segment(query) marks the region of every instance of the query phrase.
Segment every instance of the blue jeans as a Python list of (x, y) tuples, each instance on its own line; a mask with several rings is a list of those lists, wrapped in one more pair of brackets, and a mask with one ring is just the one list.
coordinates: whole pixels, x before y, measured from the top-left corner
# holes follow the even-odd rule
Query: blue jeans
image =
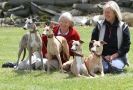
[(124, 57), (120, 57), (115, 59), (110, 62), (104, 59), (102, 61), (103, 65), (104, 73), (109, 73), (114, 72), (118, 73), (122, 72), (124, 67), (125, 67), (125, 62), (124, 64), (125, 59), (127, 59), (125, 55)]

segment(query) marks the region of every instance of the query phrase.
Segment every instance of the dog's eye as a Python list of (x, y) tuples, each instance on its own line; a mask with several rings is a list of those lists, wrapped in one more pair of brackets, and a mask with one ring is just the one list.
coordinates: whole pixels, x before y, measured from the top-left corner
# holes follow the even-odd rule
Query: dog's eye
[(28, 23), (28, 25), (31, 25), (31, 23)]
[(31, 25), (33, 23), (29, 22), (27, 23)]
[(78, 46), (78, 44), (75, 45)]
[(97, 47), (100, 47), (98, 44)]

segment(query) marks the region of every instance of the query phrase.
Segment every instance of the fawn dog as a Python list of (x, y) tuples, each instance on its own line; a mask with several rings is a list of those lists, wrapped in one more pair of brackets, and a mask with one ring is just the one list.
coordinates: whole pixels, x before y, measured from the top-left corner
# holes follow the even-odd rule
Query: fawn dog
[(27, 49), (29, 53), (29, 57), (30, 71), (32, 69), (32, 65), (31, 67), (32, 62), (31, 57), (33, 52), (38, 51), (38, 52), (40, 55), (41, 60), (42, 64), (42, 69), (44, 69), (43, 63), (43, 59), (41, 51), (42, 47), (42, 41), (40, 36), (37, 32), (36, 25), (33, 21), (32, 18), (27, 18), (26, 23), (25, 21), (24, 29), (28, 29), (30, 31), (23, 35), (23, 37), (21, 39), (20, 43), (19, 44), (19, 50), (18, 55), (17, 66), (18, 66), (20, 58), (22, 51), (24, 51), (23, 57), (21, 61), (24, 60), (26, 52), (26, 48)]
[(74, 59), (71, 65), (71, 72), (78, 77), (82, 75), (89, 76), (88, 72), (83, 59), (82, 49), (81, 46), (83, 42), (84, 44), (84, 42), (80, 40), (78, 41), (73, 40), (72, 46), (71, 49), (73, 51), (74, 55)]
[(99, 41), (93, 40), (89, 43), (93, 45), (92, 46), (90, 49), (91, 53), (87, 59), (85, 61), (86, 66), (90, 75), (93, 75), (91, 76), (95, 77), (97, 72), (99, 72), (101, 76), (104, 76), (103, 66), (102, 61), (102, 56), (101, 56), (103, 49), (103, 45), (108, 43), (104, 42), (105, 41)]
[(47, 37), (48, 42), (47, 43), (47, 48), (48, 62), (47, 67), (48, 65), (47, 69), (47, 73), (51, 72), (50, 71), (50, 65), (49, 61), (52, 60), (53, 57), (56, 56), (59, 62), (59, 67), (62, 73), (63, 71), (62, 62), (60, 53), (63, 53), (63, 58), (66, 58), (64, 59), (69, 60), (70, 55), (69, 54), (69, 47), (67, 41), (64, 37), (60, 36), (54, 36), (53, 30), (48, 26), (47, 25), (44, 29), (44, 33)]

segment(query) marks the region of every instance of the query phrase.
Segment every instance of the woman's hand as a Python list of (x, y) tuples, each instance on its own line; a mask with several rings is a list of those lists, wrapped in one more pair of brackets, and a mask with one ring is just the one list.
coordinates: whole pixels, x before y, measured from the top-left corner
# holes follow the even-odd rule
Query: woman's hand
[(108, 55), (104, 57), (107, 61), (110, 61), (110, 55)]
[(113, 53), (115, 54), (105, 56), (104, 58), (108, 61), (111, 61), (117, 58), (119, 55), (118, 53)]
[(110, 56), (110, 61), (111, 61), (117, 58), (119, 55), (118, 53), (115, 53)]
[(46, 52), (45, 57), (48, 58), (48, 54)]

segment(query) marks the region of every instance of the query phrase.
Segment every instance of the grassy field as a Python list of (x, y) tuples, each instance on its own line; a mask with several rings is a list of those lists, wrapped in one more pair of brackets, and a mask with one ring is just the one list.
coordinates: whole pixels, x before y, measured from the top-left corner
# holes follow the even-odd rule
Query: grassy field
[[(69, 76), (68, 74), (58, 73), (60, 72), (56, 71), (48, 75), (49, 74), (44, 73), (41, 71), (34, 71), (30, 72), (26, 71), (15, 71), (14, 69), (10, 68), (0, 68), (0, 90), (133, 90), (133, 59), (133, 46), (131, 43), (131, 46), (130, 51), (128, 55), (130, 63), (130, 67), (126, 67), (125, 70), (126, 70), (124, 73), (120, 74), (106, 74), (105, 77), (99, 78), (88, 79), (82, 78), (73, 77), (72, 75)], [(9, 61), (11, 62), (15, 62), (17, 58), (18, 45), (21, 37), (26, 31), (25, 32), (22, 28), (10, 27), (0, 27), (0, 67), (2, 64)], [(77, 27), (81, 36), (81, 39), (86, 42), (83, 45), (83, 54), (84, 52), (85, 56), (88, 56), (89, 52), (88, 48), (88, 44), (90, 40), (90, 37), (92, 30), (93, 27), (89, 28), (90, 27)], [(133, 28), (130, 28), (131, 36), (131, 41), (133, 41)]]

